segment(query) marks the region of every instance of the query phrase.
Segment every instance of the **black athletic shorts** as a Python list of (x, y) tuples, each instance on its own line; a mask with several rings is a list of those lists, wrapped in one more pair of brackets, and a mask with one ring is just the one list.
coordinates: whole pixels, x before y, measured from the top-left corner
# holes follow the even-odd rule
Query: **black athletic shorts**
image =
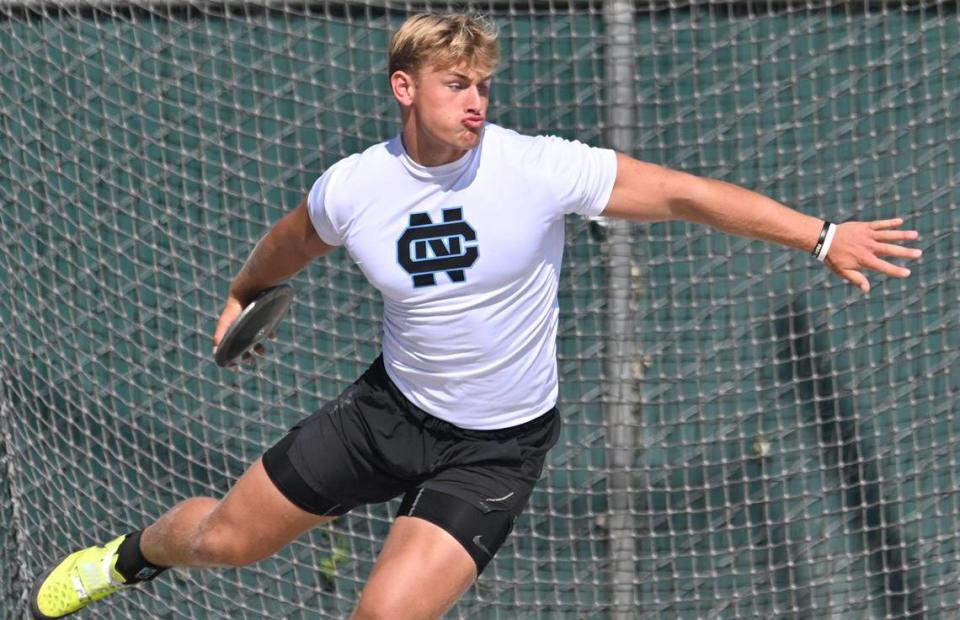
[(416, 516), (437, 524), (460, 541), (476, 562), (479, 574), (512, 530), (514, 520), (522, 512), (542, 471), (547, 451), (557, 442), (562, 422), (555, 408), (520, 426), (488, 431), (466, 430), (430, 415), (412, 404), (388, 377), (381, 357), (352, 385), (312, 415), (299, 422), (262, 457), (265, 470), (278, 489), (297, 506), (316, 515), (342, 515), (359, 505), (383, 502), (404, 494), (397, 516)]

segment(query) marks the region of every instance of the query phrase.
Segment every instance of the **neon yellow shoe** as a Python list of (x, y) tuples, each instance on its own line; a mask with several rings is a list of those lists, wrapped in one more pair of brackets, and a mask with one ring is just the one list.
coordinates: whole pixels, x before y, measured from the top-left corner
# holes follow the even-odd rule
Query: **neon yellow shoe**
[(30, 608), (34, 620), (46, 620), (65, 617), (82, 609), (92, 602), (101, 600), (125, 586), (124, 579), (116, 570), (117, 550), (125, 536), (121, 536), (103, 546), (94, 546), (73, 553), (36, 580), (30, 596)]

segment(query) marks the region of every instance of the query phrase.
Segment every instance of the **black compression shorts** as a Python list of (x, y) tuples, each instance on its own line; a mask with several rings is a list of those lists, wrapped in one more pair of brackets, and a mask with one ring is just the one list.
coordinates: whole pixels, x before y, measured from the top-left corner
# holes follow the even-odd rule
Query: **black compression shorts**
[(509, 534), (516, 517), (522, 512), (542, 471), (547, 451), (557, 442), (562, 422), (555, 408), (520, 426), (488, 431), (462, 429), (430, 415), (412, 404), (388, 378), (381, 357), (353, 385), (312, 415), (296, 424), (288, 434), (262, 456), (267, 474), (282, 493), (300, 508), (319, 515), (342, 515), (359, 505), (383, 502), (404, 494), (398, 516), (415, 516), (436, 524), (459, 540), (474, 559), (480, 573)]

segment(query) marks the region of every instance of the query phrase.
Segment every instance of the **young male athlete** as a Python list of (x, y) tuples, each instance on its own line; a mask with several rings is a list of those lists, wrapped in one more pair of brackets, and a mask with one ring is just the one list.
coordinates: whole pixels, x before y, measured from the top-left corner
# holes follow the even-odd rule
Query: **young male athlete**
[(916, 258), (921, 252), (897, 245), (918, 235), (901, 229), (901, 219), (831, 225), (744, 189), (637, 161), (622, 154), (552, 137), (528, 137), (486, 122), (490, 79), (499, 57), (496, 35), (488, 21), (467, 15), (417, 15), (406, 21), (392, 39), (389, 54), (390, 87), (403, 115), (401, 135), (337, 162), (319, 178), (302, 204), (282, 219), (260, 240), (231, 286), (214, 335), (215, 344), (257, 291), (281, 282), (336, 246), (343, 245), (384, 299), (382, 354), (351, 387), (295, 427), (251, 466), (224, 498), (188, 498), (142, 530), (72, 554), (38, 579), (30, 600), (34, 618), (60, 618), (127, 586), (151, 579), (167, 567), (241, 566), (270, 556), (306, 531), (364, 504), (404, 496), (400, 509), (355, 610), (354, 618), (438, 618), (455, 603), (497, 552), (527, 501), (560, 430), (555, 342), (558, 322), (557, 286), (564, 241), (564, 214), (575, 213), (649, 221), (681, 219), (815, 253), (841, 276), (868, 292), (865, 268), (902, 278), (910, 272), (879, 257)]

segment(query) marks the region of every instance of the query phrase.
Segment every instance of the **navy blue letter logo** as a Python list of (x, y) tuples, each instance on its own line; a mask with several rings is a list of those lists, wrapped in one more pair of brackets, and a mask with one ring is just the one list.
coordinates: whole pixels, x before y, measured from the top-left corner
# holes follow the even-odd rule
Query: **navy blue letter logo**
[(477, 258), (476, 233), (463, 219), (461, 207), (443, 209), (443, 222), (434, 224), (427, 213), (411, 213), (409, 220), (409, 226), (399, 239), (397, 245), (397, 256), (399, 264), (412, 276), (414, 287), (432, 286), (436, 284), (435, 273), (444, 271), (452, 282), (463, 282), (465, 278), (464, 269), (471, 267)]

